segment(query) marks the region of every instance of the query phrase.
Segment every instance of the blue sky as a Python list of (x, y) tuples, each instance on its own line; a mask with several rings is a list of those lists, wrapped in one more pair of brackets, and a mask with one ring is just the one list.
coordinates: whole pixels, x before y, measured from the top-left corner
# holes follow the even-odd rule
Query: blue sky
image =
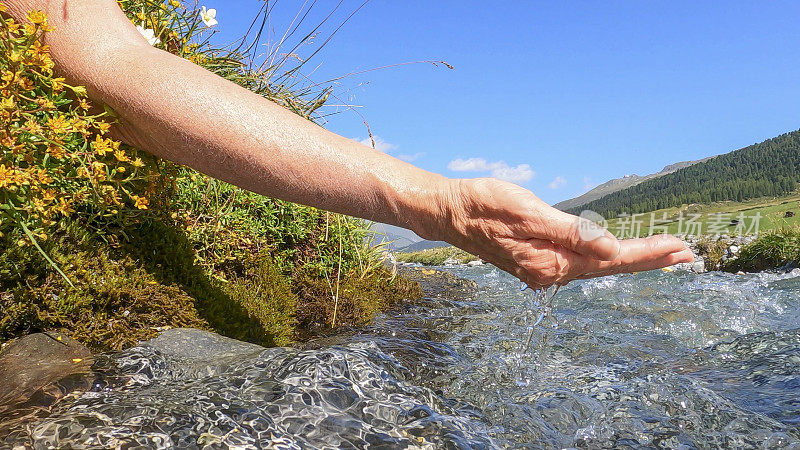
[[(800, 127), (800, 12), (800, 1), (745, 2), (534, 1), (402, 1), (372, 0), (350, 19), (326, 47), (309, 62), (304, 73), (317, 83), (354, 71), (418, 60), (445, 60), (456, 69), (420, 64), (381, 70), (347, 78), (335, 83), (336, 102), (353, 103), (367, 120), (382, 149), (426, 169), (450, 176), (497, 176), (512, 179), (551, 203), (578, 195), (592, 185), (630, 173), (649, 174), (670, 163), (724, 153)], [(215, 41), (226, 42), (242, 35), (263, 2), (254, 0), (220, 2), (203, 4), (218, 9)], [(347, 137), (363, 139), (368, 136), (360, 115), (347, 110), (329, 117), (326, 127)], [(280, 36), (303, 2), (280, 0), (272, 12), (273, 40)], [(316, 38), (319, 43), (361, 3), (346, 0)], [(320, 1), (309, 16), (307, 31), (332, 9), (336, 1)], [(300, 56), (308, 55), (314, 45), (300, 49)]]

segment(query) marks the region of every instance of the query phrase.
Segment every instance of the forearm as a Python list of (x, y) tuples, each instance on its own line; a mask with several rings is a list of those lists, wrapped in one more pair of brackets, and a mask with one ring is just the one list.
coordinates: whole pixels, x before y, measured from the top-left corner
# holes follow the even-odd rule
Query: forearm
[(74, 83), (86, 86), (92, 98), (113, 108), (120, 118), (113, 132), (124, 141), (156, 155), (194, 168), (212, 176), (259, 193), (338, 212), (408, 227), (425, 235), (434, 236), (450, 186), (448, 180), (328, 131), (268, 100), (183, 59), (149, 46), (111, 0), (87, 0), (80, 2), (21, 0), (10, 4), (9, 13), (22, 22), (27, 9), (41, 9), (47, 12), (55, 29), (46, 38), (58, 71)]
[(215, 177), (259, 193), (329, 210), (400, 225), (420, 230), (419, 217), (431, 218), (441, 193), (447, 190), (448, 182), (442, 177), (422, 170), (370, 148), (332, 133), (249, 91), (223, 79), (189, 62), (159, 50), (147, 47), (136, 47), (116, 55), (104, 74), (91, 87), (102, 101), (114, 108), (121, 117), (119, 130), (126, 141), (157, 155), (189, 166)]

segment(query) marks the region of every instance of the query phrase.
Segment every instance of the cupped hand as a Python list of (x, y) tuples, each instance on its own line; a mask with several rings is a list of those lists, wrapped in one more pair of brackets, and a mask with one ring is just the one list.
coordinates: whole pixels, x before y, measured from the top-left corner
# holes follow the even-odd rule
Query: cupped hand
[(560, 211), (548, 205), (526, 189), (508, 182), (488, 178), (458, 180), (453, 191), (448, 216), (443, 234), (447, 241), (514, 275), (533, 288), (565, 284), (571, 280), (603, 276), (611, 274), (651, 270), (694, 260), (692, 251), (678, 238), (668, 235), (656, 235), (645, 238), (619, 241), (606, 230), (585, 232), (597, 228), (584, 219)]

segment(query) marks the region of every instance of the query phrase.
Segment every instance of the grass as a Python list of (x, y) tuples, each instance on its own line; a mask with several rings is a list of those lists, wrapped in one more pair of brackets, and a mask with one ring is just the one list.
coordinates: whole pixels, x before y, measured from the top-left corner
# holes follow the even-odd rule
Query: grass
[[(695, 223), (699, 224), (699, 232), (690, 233), (698, 236), (720, 234), (737, 235), (740, 230), (745, 234), (757, 234), (754, 225), (754, 217), (760, 215), (757, 232), (769, 232), (800, 225), (800, 192), (784, 197), (755, 199), (744, 202), (721, 202), (704, 205), (695, 204), (658, 210), (651, 213), (644, 213), (636, 216), (641, 222), (640, 228), (634, 227), (629, 219), (613, 219), (608, 221), (608, 229), (618, 237), (640, 237), (665, 231), (671, 234), (685, 234), (688, 228), (686, 220), (693, 217)], [(743, 225), (732, 224), (731, 220), (744, 218)], [(788, 211), (794, 213), (793, 217), (784, 217)], [(685, 222), (679, 222), (682, 213)], [(651, 218), (654, 225), (651, 229)]]
[(461, 264), (465, 264), (469, 262), (479, 260), (479, 258), (455, 247), (450, 246), (405, 253), (399, 252), (395, 254), (398, 262), (417, 263), (424, 265), (443, 265), (446, 260), (451, 259), (455, 259)]
[(756, 272), (778, 268), (789, 262), (800, 262), (800, 227), (787, 227), (764, 234), (753, 242), (744, 246), (736, 258), (725, 262), (722, 267), (724, 271), (735, 272), (741, 271), (748, 272)]

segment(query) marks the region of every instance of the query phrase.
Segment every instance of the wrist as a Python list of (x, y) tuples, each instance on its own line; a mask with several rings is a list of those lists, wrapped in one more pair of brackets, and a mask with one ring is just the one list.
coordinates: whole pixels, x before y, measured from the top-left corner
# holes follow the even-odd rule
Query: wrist
[(454, 223), (453, 219), (459, 205), (460, 180), (447, 178), (439, 175), (430, 174), (424, 181), (411, 190), (397, 193), (397, 199), (395, 211), (396, 225), (412, 230), (419, 236), (429, 240), (448, 240)]

